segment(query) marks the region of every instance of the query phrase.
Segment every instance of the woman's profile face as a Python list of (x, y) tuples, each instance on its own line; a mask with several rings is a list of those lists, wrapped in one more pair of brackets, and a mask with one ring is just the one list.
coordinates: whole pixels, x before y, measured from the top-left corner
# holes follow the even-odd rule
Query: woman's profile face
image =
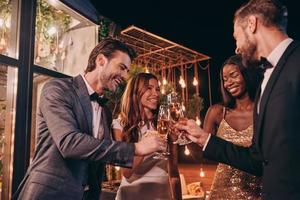
[(154, 78), (149, 80), (149, 84), (148, 87), (145, 92), (141, 97), (141, 103), (144, 108), (144, 109), (155, 110), (157, 109), (159, 103), (160, 95), (160, 90), (157, 79), (156, 81)]
[(229, 65), (225, 65), (222, 70), (223, 74), (223, 81), (224, 87), (232, 96), (237, 98), (241, 96), (245, 93), (246, 89), (245, 81), (238, 66), (233, 64), (227, 64)]

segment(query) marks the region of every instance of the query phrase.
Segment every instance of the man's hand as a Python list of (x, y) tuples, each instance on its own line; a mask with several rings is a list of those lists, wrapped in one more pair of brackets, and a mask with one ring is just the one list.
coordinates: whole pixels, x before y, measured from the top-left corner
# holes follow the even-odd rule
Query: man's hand
[(179, 130), (186, 131), (186, 136), (192, 141), (202, 147), (203, 147), (209, 135), (209, 133), (204, 132), (194, 120), (182, 120), (184, 121), (179, 121), (178, 123), (174, 125), (174, 129), (175, 128)]
[(164, 139), (158, 135), (150, 135), (141, 139), (139, 142), (135, 143), (135, 155), (139, 156), (143, 156), (148, 155), (157, 151), (164, 151), (166, 148), (166, 143), (165, 139)]

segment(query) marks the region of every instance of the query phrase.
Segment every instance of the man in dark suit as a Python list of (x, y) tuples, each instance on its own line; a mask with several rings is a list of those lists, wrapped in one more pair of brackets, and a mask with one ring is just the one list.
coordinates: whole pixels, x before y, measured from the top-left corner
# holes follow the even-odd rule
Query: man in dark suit
[(193, 120), (183, 121), (175, 126), (179, 129), (186, 130), (190, 139), (203, 147), (205, 157), (220, 162), (231, 165), (237, 168), (262, 177), (263, 184), (262, 193), (262, 199), (276, 199), (281, 200), (286, 199), (293, 200), (300, 199), (300, 147), (299, 143), (300, 139), (300, 45), (287, 36), (286, 32), (287, 16), (287, 9), (277, 0), (251, 0), (236, 11), (234, 21), (234, 37), (236, 41), (236, 53), (241, 55), (246, 66), (264, 60), (263, 67), (265, 71), (261, 87), (257, 95), (254, 112), (254, 129), (253, 142), (251, 148), (246, 148), (238, 146), (205, 132), (197, 126)]
[(26, 200), (52, 200), (59, 199), (66, 200), (99, 199), (99, 195), (101, 191), (101, 184), (105, 163), (110, 163), (127, 167), (132, 167), (134, 155), (145, 155), (159, 150), (163, 150), (164, 142), (158, 137), (150, 136), (137, 143), (128, 143), (112, 141), (110, 133), (111, 119), (111, 114), (109, 110), (103, 103), (102, 95), (105, 89), (111, 90), (115, 90), (117, 86), (127, 78), (131, 62), (134, 56), (134, 52), (124, 44), (117, 40), (111, 39), (104, 39), (91, 52), (85, 74), (73, 78), (59, 79), (54, 79), (50, 81), (44, 86), (40, 99), (40, 105), (37, 117), (37, 142), (35, 155), (27, 172), (14, 197), (15, 199)]

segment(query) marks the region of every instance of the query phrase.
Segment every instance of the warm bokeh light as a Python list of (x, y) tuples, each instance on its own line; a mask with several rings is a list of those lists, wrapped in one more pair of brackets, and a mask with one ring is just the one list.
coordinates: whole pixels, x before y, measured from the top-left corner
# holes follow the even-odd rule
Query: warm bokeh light
[(167, 81), (164, 77), (163, 79), (163, 85), (166, 85), (167, 83)]
[(201, 167), (200, 170), (199, 176), (201, 177), (205, 177), (205, 173)]
[(49, 36), (50, 35), (54, 35), (57, 31), (58, 30), (54, 27), (51, 27), (48, 31)]
[(185, 88), (186, 86), (185, 82), (184, 81), (181, 85), (182, 88)]
[(193, 85), (196, 86), (198, 85), (198, 81), (195, 76), (193, 80)]
[(185, 147), (184, 154), (186, 155), (190, 155), (190, 152), (188, 148), (187, 147), (186, 145)]

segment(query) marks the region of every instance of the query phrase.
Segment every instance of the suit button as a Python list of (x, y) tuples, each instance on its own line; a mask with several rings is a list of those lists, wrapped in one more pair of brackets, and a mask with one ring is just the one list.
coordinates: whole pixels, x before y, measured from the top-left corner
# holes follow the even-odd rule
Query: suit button
[(267, 166), (269, 161), (268, 160), (264, 160), (263, 163), (264, 166)]

